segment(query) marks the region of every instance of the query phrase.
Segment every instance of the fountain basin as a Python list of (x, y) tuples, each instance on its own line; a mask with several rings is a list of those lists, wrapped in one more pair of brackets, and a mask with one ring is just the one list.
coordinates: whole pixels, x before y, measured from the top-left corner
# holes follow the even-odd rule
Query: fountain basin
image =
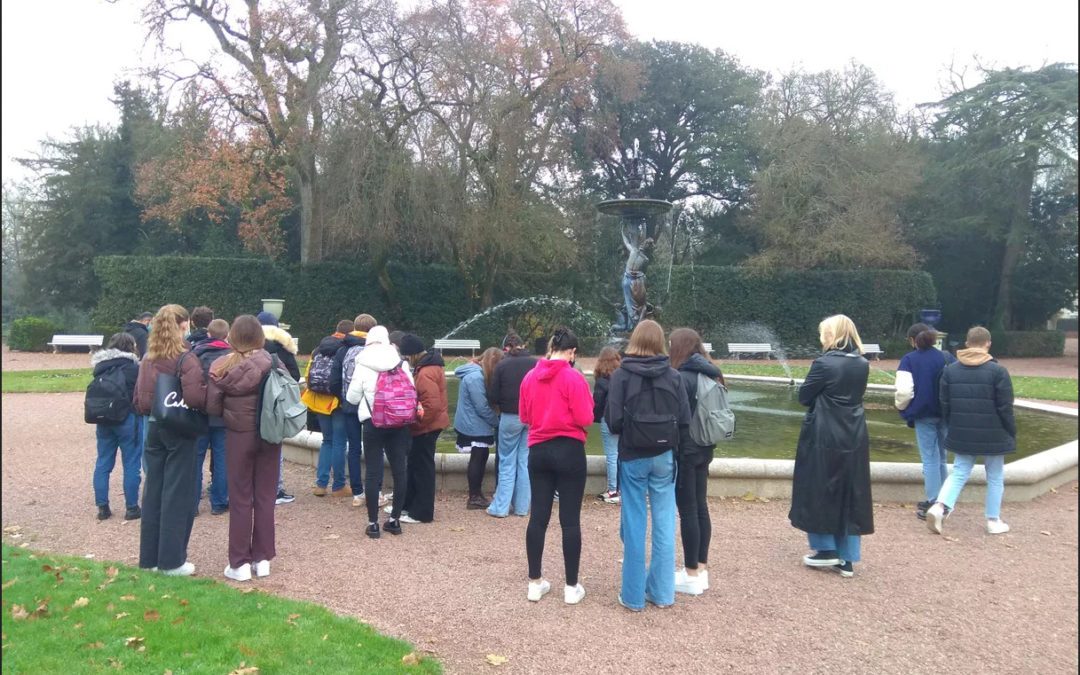
[(665, 215), (672, 209), (673, 204), (665, 200), (641, 198), (627, 198), (602, 201), (595, 206), (600, 213), (607, 215), (632, 218), (646, 218)]

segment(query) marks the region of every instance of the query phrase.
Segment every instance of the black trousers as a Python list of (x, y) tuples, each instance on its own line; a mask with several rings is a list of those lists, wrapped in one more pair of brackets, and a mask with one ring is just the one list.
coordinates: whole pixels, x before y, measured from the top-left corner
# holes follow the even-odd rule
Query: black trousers
[(531, 483), (531, 511), (526, 533), (526, 545), (530, 580), (540, 579), (545, 538), (552, 510), (555, 492), (560, 493), (559, 517), (562, 534), (566, 585), (573, 586), (578, 583), (581, 547), (580, 516), (587, 475), (584, 442), (567, 437), (558, 437), (529, 447), (529, 475)]
[[(482, 496), (482, 484), (490, 452), (488, 448), (472, 446), (467, 471), (468, 488), (470, 497)], [(496, 454), (496, 477), (497, 475), (497, 452)]]
[(366, 503), (369, 523), (378, 523), (378, 499), (384, 476), (384, 455), (390, 465), (394, 486), (394, 492), (391, 519), (398, 519), (402, 511), (407, 489), (407, 480), (406, 467), (411, 438), (408, 428), (384, 429), (375, 427), (371, 420), (363, 422), (364, 456), (366, 473), (365, 482)]
[(195, 509), (191, 496), (196, 492), (195, 459), (196, 438), (185, 438), (161, 427), (158, 423), (150, 421), (144, 451), (145, 476), (144, 480), (139, 563), (141, 568), (175, 569), (187, 562), (187, 548), (194, 519)]
[(407, 458), (406, 485), (403, 509), (410, 517), (423, 522), (431, 522), (434, 518), (434, 507), (436, 487), (436, 471), (435, 462), (436, 442), (442, 430), (437, 430), (421, 435), (413, 436)]
[(676, 490), (676, 501), (679, 513), (681, 535), (684, 551), (684, 561), (687, 569), (697, 569), (699, 564), (707, 564), (708, 550), (711, 539), (711, 521), (708, 509), (707, 496), (708, 470), (712, 457), (712, 452), (689, 452), (680, 457)]

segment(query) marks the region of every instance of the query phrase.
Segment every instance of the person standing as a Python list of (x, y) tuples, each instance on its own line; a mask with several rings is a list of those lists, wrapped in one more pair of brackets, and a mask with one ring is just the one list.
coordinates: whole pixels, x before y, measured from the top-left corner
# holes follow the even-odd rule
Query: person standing
[[(196, 475), (197, 491), (195, 497), (195, 508), (197, 516), (203, 492), (203, 467), (208, 448), (211, 452), (210, 470), (211, 474), (210, 491), (211, 515), (222, 515), (228, 511), (228, 493), (226, 447), (226, 431), (223, 419), (219, 416), (209, 416), (207, 433), (196, 440)], [(199, 336), (199, 340), (192, 348), (193, 353), (199, 358), (205, 377), (209, 377), (209, 370), (214, 361), (228, 353), (232, 349), (226, 340), (229, 330), (229, 323), (221, 319), (212, 319), (207, 325), (205, 337)], [(193, 322), (200, 309), (208, 308), (196, 308), (193, 312)], [(192, 332), (193, 337), (200, 333), (200, 328)]]
[(1004, 473), (1005, 455), (1015, 452), (1017, 432), (1013, 409), (1014, 397), (1010, 374), (989, 354), (992, 343), (991, 334), (985, 327), (977, 326), (969, 330), (966, 337), (966, 348), (957, 353), (958, 361), (944, 368), (940, 385), (940, 402), (942, 417), (947, 428), (945, 447), (955, 454), (953, 472), (945, 481), (934, 503), (927, 512), (927, 525), (932, 532), (941, 534), (944, 522), (955, 505), (979, 456), (983, 457), (987, 482), (985, 500), (986, 531), (992, 535), (1008, 533), (1011, 527), (999, 518), (1004, 491)]
[(487, 511), (490, 516), (502, 518), (512, 514), (525, 517), (529, 513), (531, 494), (528, 468), (529, 464), (528, 429), (519, 417), (519, 401), (521, 384), (527, 373), (535, 367), (538, 361), (527, 353), (520, 337), (515, 333), (509, 333), (504, 340), (504, 358), (496, 365), (487, 394), (489, 404), (499, 412), (497, 448), (498, 456), (498, 479), (495, 492)]
[(192, 349), (193, 349), (203, 342), (210, 340), (209, 327), (210, 322), (215, 318), (213, 310), (205, 306), (198, 306), (193, 309), (190, 314), (190, 322), (191, 326), (189, 334), (186, 338)]
[(235, 581), (249, 581), (253, 575), (264, 577), (270, 575), (270, 562), (276, 555), (274, 513), (281, 445), (265, 441), (258, 433), (259, 407), (262, 383), (272, 367), (272, 356), (264, 349), (265, 339), (260, 322), (252, 315), (240, 315), (234, 320), (228, 337), (232, 352), (215, 360), (211, 367), (207, 398), (207, 412), (222, 417), (225, 423), (230, 503), (229, 518), (228, 565), (223, 572), (226, 577)]
[(519, 411), (522, 423), (528, 427), (529, 465), (532, 510), (526, 534), (529, 581), (527, 600), (538, 601), (550, 590), (550, 584), (542, 576), (542, 560), (546, 534), (556, 493), (560, 494), (559, 511), (565, 571), (564, 602), (577, 605), (585, 596), (585, 590), (579, 581), (581, 546), (580, 516), (587, 475), (585, 452), (586, 428), (593, 422), (593, 400), (585, 377), (573, 367), (579, 343), (576, 336), (567, 328), (557, 328), (551, 340), (549, 357), (527, 373), (521, 385)]
[(607, 491), (598, 495), (598, 499), (610, 504), (618, 504), (621, 500), (618, 490), (618, 436), (612, 433), (605, 417), (610, 376), (620, 365), (621, 357), (615, 348), (610, 346), (602, 348), (593, 371), (594, 381), (593, 397), (594, 403), (594, 422), (599, 423), (606, 464)]
[[(347, 442), (347, 466), (353, 507), (364, 507), (364, 484), (362, 478), (362, 424), (357, 414), (357, 406), (349, 402), (346, 397), (354, 372), (356, 358), (365, 346), (367, 332), (378, 323), (370, 314), (361, 314), (355, 317), (352, 330), (342, 338), (342, 346), (335, 355), (331, 375), (330, 391), (340, 399), (339, 408), (345, 418), (345, 431)], [(385, 503), (380, 494), (380, 505)]]
[(454, 370), (454, 374), (460, 382), (454, 420), (454, 427), (456, 434), (456, 446), (459, 453), (470, 455), (467, 471), (469, 495), (466, 506), (467, 510), (485, 509), (491, 504), (483, 494), (482, 485), (490, 449), (495, 443), (495, 430), (499, 424), (499, 415), (489, 404), (486, 392), (492, 375), (503, 354), (501, 350), (491, 347), (484, 351), (479, 358), (468, 362)]
[(824, 353), (814, 361), (798, 393), (800, 403), (808, 408), (797, 444), (789, 519), (794, 527), (807, 533), (810, 547), (816, 552), (803, 557), (804, 565), (837, 571), (844, 579), (854, 576), (853, 563), (861, 561), (861, 537), (874, 532), (869, 460), (869, 440), (863, 405), (869, 374), (869, 363), (862, 355), (862, 343), (854, 323), (846, 315), (833, 315), (819, 324), (819, 337)]
[(926, 512), (935, 500), (947, 476), (947, 452), (945, 448), (946, 427), (941, 415), (939, 399), (939, 384), (944, 368), (956, 358), (935, 348), (937, 333), (924, 323), (917, 323), (909, 328), (907, 335), (909, 342), (915, 350), (905, 355), (901, 360), (896, 373), (895, 388), (895, 405), (908, 426), (914, 428), (917, 443), (920, 452), (924, 482), (925, 500), (918, 503), (916, 509), (916, 517), (925, 520)]
[(135, 520), (140, 518), (139, 493), (142, 460), (141, 417), (135, 414), (132, 405), (139, 368), (136, 342), (130, 334), (121, 332), (111, 336), (105, 348), (94, 353), (91, 357), (93, 377), (122, 383), (123, 387), (111, 392), (110, 408), (117, 407), (127, 411), (122, 421), (118, 423), (96, 423), (97, 456), (93, 477), (93, 485), (99, 520), (109, 519), (112, 514), (109, 503), (109, 477), (115, 465), (117, 448), (120, 452), (123, 470), (123, 487), (126, 508), (124, 520)]
[[(642, 611), (647, 601), (661, 608), (675, 603), (675, 500), (676, 450), (688, 439), (691, 416), (687, 395), (680, 376), (671, 366), (666, 354), (663, 328), (653, 320), (642, 320), (634, 329), (620, 367), (611, 375), (606, 415), (611, 430), (619, 436), (621, 510), (620, 521), (624, 552), (620, 604), (632, 611)], [(645, 540), (650, 510), (652, 527), (651, 558), (646, 569)]]
[(335, 356), (342, 347), (344, 338), (353, 328), (353, 320), (338, 321), (335, 332), (322, 339), (312, 354), (304, 375), (306, 386), (301, 399), (317, 417), (322, 439), (317, 461), (314, 495), (321, 497), (329, 494), (336, 497), (351, 496), (351, 490), (346, 486), (347, 428), (347, 414), (342, 410), (340, 397), (334, 394), (331, 385)]
[[(144, 456), (145, 476), (140, 539), (140, 568), (159, 569), (166, 575), (185, 576), (194, 574), (195, 566), (187, 560), (187, 548), (194, 516), (191, 499), (195, 489), (195, 438), (177, 434), (152, 419), (148, 426)], [(198, 410), (206, 410), (206, 382), (198, 359), (191, 355), (183, 337), (189, 326), (189, 318), (186, 308), (171, 303), (159, 309), (152, 321), (152, 329), (147, 344), (147, 351), (140, 364), (134, 399), (136, 413), (150, 415), (158, 375), (180, 375), (183, 405)]]
[[(292, 337), (289, 333), (280, 327), (278, 318), (272, 313), (267, 311), (261, 311), (256, 317), (263, 329), (265, 341), (264, 348), (271, 356), (277, 356), (288, 373), (294, 380), (299, 381), (301, 376), (295, 356), (297, 349)], [(279, 471), (278, 486), (275, 504), (286, 504), (294, 502), (296, 497), (286, 491), (283, 473), (283, 454), (279, 460)]]
[(384, 524), (383, 530), (399, 536), (402, 532), (400, 521), (406, 490), (406, 463), (411, 437), (407, 426), (391, 428), (375, 426), (373, 416), (378, 381), (386, 374), (400, 368), (411, 385), (415, 386), (410, 368), (389, 340), (387, 328), (375, 325), (367, 334), (366, 345), (357, 357), (350, 384), (346, 394), (347, 401), (358, 406), (357, 416), (363, 423), (363, 434), (365, 441), (366, 485), (368, 524), (366, 531), (367, 536), (374, 539), (381, 536), (378, 520), (379, 496), (384, 470), (384, 457), (390, 463), (395, 489), (390, 517)]
[[(685, 567), (676, 572), (675, 585), (676, 592), (692, 595), (699, 595), (709, 588), (707, 562), (712, 530), (707, 497), (709, 467), (714, 456), (715, 445), (699, 446), (688, 433), (681, 446), (676, 485), (676, 499), (679, 515)], [(725, 383), (722, 373), (709, 359), (700, 335), (690, 328), (678, 328), (670, 334), (670, 363), (681, 375), (691, 412), (697, 411), (699, 375), (715, 380), (723, 387)]]
[(136, 318), (125, 324), (122, 331), (132, 336), (135, 341), (137, 349), (137, 356), (140, 358), (146, 354), (151, 322), (155, 315), (150, 312), (143, 312)]
[(425, 523), (434, 521), (436, 482), (435, 454), (437, 440), (443, 429), (449, 427), (448, 404), (444, 361), (439, 350), (426, 350), (420, 338), (413, 334), (407, 333), (402, 336), (400, 352), (407, 360), (413, 372), (422, 417), (414, 424), (409, 427), (411, 442), (406, 465), (406, 488), (401, 519), (404, 523)]

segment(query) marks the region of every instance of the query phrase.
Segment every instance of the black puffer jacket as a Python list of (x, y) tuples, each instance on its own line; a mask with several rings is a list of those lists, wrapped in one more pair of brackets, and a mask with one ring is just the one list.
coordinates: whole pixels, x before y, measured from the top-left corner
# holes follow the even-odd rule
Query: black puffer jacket
[(595, 377), (593, 392), (594, 408), (593, 407), (594, 423), (600, 423), (604, 417), (610, 381), (610, 376), (606, 377)]
[(521, 384), (528, 372), (536, 366), (538, 359), (522, 351), (517, 354), (509, 353), (495, 366), (487, 393), (488, 403), (502, 413), (515, 415), (519, 414), (519, 404)]
[[(687, 393), (691, 415), (696, 409), (697, 399), (698, 373), (712, 379), (722, 379), (722, 373), (717, 367), (700, 354), (695, 353), (678, 368), (679, 373)], [(681, 447), (682, 452), (685, 458), (707, 455), (711, 460), (716, 445), (699, 446), (694, 443), (688, 433), (685, 440)]]
[(946, 367), (942, 374), (939, 393), (943, 420), (947, 424), (946, 448), (952, 452), (968, 455), (998, 455), (1012, 453), (1016, 448), (1016, 427), (1013, 410), (1013, 390), (1009, 372), (982, 350), (965, 349), (958, 352), (958, 361)]

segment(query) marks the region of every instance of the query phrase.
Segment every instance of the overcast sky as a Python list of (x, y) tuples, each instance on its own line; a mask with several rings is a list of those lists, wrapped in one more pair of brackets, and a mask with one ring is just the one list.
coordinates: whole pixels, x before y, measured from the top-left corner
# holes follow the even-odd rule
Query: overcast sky
[[(840, 69), (853, 58), (871, 67), (904, 107), (938, 99), (949, 68), (971, 67), (975, 60), (995, 67), (1038, 66), (1048, 62), (1078, 62), (1077, 0), (909, 0), (902, 2), (839, 0), (744, 0), (737, 2), (714, 0), (615, 0), (623, 11), (630, 32), (640, 38), (695, 42), (733, 54), (745, 65), (769, 71)], [(2, 3), (2, 141), (4, 181), (26, 175), (11, 159), (31, 153), (46, 135), (63, 138), (72, 126), (97, 123), (115, 124), (117, 112), (108, 100), (114, 82), (153, 58), (153, 48), (143, 48), (144, 32), (137, 22), (139, 1), (121, 0), (113, 5), (100, 0), (10, 0)]]

